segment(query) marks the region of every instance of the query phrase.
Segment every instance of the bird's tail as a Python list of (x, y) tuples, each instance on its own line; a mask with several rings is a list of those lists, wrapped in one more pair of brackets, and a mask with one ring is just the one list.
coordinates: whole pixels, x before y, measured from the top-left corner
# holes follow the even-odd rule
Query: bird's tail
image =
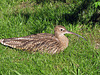
[(3, 39), (0, 39), (0, 44), (2, 40)]
[(3, 39), (0, 39), (0, 43), (4, 42), (3, 41)]

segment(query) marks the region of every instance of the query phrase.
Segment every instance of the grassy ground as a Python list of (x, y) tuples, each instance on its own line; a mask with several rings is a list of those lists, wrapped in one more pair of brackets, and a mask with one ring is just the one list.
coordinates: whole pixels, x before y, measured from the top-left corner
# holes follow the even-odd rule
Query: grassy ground
[[(4, 1), (0, 1), (0, 39), (5, 38), (20, 37), (38, 33), (54, 33), (54, 31), (53, 30), (55, 25), (61, 25), (65, 26), (67, 30), (72, 31), (80, 35), (81, 35), (87, 39), (87, 41), (78, 37), (74, 35), (66, 35), (69, 39), (70, 40), (68, 48), (65, 49), (64, 52), (59, 53), (54, 55), (46, 54), (35, 53), (31, 54), (26, 51), (22, 51), (17, 49), (13, 49), (2, 45), (0, 43), (0, 75), (33, 75), (38, 74), (49, 75), (47, 74), (54, 75), (66, 75), (64, 74), (73, 75), (100, 75), (100, 27), (98, 24), (93, 27), (90, 27), (93, 25), (83, 25), (80, 23), (78, 23), (74, 25), (67, 23), (65, 19), (63, 19), (62, 14), (67, 13), (70, 11), (69, 6), (61, 2), (55, 3), (47, 3), (43, 5), (40, 3), (41, 4), (37, 4), (33, 1), (32, 3), (28, 1), (22, 2), (22, 0), (14, 1), (10, 1), (2, 0)], [(72, 5), (70, 5), (70, 8), (73, 8)]]

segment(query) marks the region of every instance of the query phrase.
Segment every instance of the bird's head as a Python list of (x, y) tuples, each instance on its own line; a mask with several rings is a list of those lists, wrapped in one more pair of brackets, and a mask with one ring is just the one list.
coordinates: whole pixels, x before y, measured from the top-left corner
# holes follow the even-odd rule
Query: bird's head
[(65, 34), (72, 34), (77, 35), (77, 36), (82, 38), (86, 40), (85, 38), (75, 33), (71, 32), (67, 30), (66, 29), (64, 26), (59, 25), (55, 27), (54, 31), (56, 36), (63, 36)]

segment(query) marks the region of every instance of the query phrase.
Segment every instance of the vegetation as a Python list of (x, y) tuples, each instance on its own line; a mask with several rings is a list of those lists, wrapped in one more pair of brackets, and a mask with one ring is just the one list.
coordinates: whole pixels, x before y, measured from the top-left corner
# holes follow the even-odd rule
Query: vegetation
[(69, 38), (69, 45), (64, 51), (57, 54), (52, 55), (44, 53), (45, 54), (41, 54), (38, 52), (30, 54), (29, 52), (16, 49), (14, 49), (4, 46), (0, 44), (0, 75), (33, 75), (38, 74), (43, 75), (41, 74), (48, 75), (67, 75), (65, 74), (72, 75), (100, 75), (100, 9), (100, 2), (96, 0), (44, 0), (3, 0), (1, 1), (0, 2), (0, 39), (6, 38), (19, 37), (25, 36), (38, 33), (54, 33), (54, 27), (57, 25), (61, 25), (65, 26), (67, 30), (74, 32), (86, 38), (88, 40), (86, 41), (76, 36), (67, 34), (66, 36)]

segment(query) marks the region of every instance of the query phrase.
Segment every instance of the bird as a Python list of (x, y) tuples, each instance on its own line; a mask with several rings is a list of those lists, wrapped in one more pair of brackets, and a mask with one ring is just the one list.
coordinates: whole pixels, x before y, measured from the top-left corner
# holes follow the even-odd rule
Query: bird
[(75, 33), (71, 32), (67, 30), (66, 29), (65, 27), (61, 25), (57, 25), (54, 29), (54, 34), (44, 33), (39, 33), (26, 36), (22, 37), (11, 38), (5, 39), (0, 39), (0, 43), (7, 46), (14, 48), (23, 50), (35, 53), (35, 52), (39, 52), (44, 53), (44, 52), (46, 53), (53, 54), (58, 53), (62, 51), (68, 47), (69, 41), (67, 37), (66, 38), (65, 34), (73, 34), (78, 36), (86, 40), (85, 38)]

